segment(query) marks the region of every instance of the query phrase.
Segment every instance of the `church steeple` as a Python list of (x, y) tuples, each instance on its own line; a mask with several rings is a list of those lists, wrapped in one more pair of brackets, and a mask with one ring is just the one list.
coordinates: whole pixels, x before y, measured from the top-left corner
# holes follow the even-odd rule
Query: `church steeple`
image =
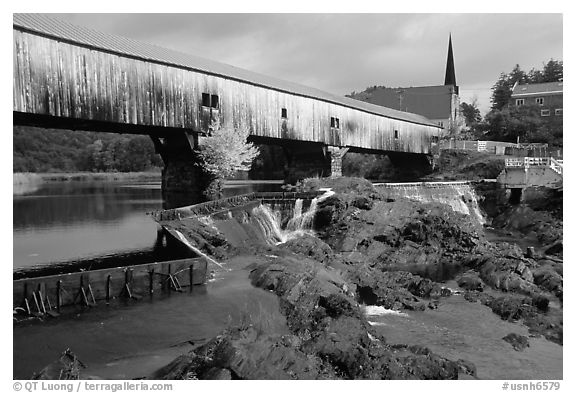
[(452, 46), (451, 35), (450, 33), (447, 61), (445, 79), (444, 85), (452, 85), (456, 86), (456, 80), (454, 63)]

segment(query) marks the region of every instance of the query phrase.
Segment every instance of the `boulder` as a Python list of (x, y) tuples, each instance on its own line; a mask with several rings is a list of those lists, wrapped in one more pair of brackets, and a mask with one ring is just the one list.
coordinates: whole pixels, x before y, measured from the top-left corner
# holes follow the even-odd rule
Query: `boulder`
[(529, 346), (528, 338), (515, 333), (511, 333), (504, 337), (503, 336), (503, 340), (511, 344), (515, 351), (522, 351)]
[(468, 271), (458, 278), (457, 282), (460, 287), (469, 291), (483, 291), (484, 287), (484, 284), (480, 278), (479, 278), (477, 273), (473, 271)]

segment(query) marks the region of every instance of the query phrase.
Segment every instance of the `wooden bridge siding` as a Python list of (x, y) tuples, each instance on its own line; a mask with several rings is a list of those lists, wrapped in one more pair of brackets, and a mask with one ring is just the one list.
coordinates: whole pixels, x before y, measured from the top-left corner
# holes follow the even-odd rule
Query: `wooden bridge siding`
[[(223, 123), (249, 127), (253, 135), (275, 138), (283, 138), (381, 150), (396, 150), (418, 153), (428, 153), (431, 137), (437, 128), (383, 117), (331, 103), (256, 86), (238, 81), (93, 50), (14, 30), (14, 111), (132, 124), (173, 127), (199, 130), (201, 126), (199, 116), (202, 93), (218, 94), (220, 103), (219, 113)], [(330, 117), (340, 118), (340, 130), (330, 129)], [(288, 118), (282, 129), (281, 108), (287, 108)], [(394, 129), (399, 131), (399, 140), (394, 140)]]

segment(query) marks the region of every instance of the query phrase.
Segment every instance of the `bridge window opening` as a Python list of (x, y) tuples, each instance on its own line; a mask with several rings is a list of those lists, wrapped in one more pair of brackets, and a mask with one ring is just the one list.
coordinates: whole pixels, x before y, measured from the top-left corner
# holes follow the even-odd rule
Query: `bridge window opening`
[(524, 105), (524, 99), (516, 99), (516, 106), (520, 106)]
[(206, 93), (202, 93), (202, 106), (206, 107), (210, 107), (210, 95)]
[(544, 98), (540, 97), (539, 97), (535, 99), (536, 103), (536, 104), (541, 106), (544, 105)]
[(559, 109), (555, 109), (555, 115), (558, 116), (563, 114), (563, 109), (561, 108), (557, 108)]
[(331, 128), (339, 129), (340, 127), (339, 118), (333, 117), (331, 117)]
[(394, 139), (399, 139), (399, 132), (398, 130), (394, 130)]
[(283, 119), (287, 119), (287, 110), (286, 108), (282, 108), (281, 111), (281, 118)]
[(212, 95), (211, 98), (211, 107), (214, 108), (218, 108), (219, 106), (219, 99), (218, 95)]
[(202, 93), (202, 106), (204, 107), (213, 108), (217, 109), (219, 105), (219, 99), (218, 95), (211, 95), (207, 93)]
[(546, 117), (546, 116), (550, 116), (550, 110), (548, 109), (545, 109), (541, 110), (541, 116)]

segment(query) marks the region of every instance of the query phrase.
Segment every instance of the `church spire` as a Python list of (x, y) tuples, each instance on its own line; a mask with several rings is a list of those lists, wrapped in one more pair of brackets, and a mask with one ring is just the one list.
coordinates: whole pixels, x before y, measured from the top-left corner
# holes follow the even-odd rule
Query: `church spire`
[(452, 46), (451, 35), (450, 33), (449, 42), (447, 62), (446, 68), (445, 81), (444, 85), (452, 85), (456, 86), (456, 80), (454, 63)]

